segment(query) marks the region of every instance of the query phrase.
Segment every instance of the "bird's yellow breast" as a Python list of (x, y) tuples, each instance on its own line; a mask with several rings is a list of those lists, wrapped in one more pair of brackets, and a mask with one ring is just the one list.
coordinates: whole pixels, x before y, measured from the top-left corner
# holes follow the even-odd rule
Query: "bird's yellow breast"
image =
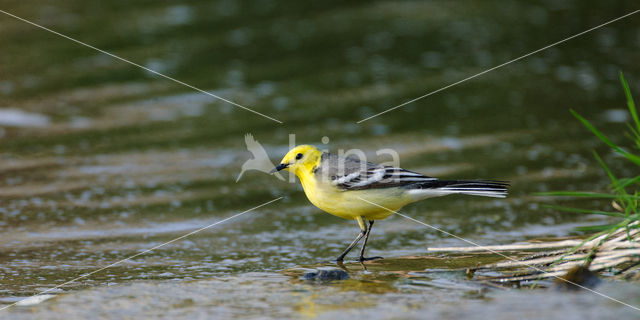
[(413, 198), (406, 196), (402, 190), (398, 188), (393, 188), (343, 191), (332, 184), (328, 181), (323, 181), (315, 177), (313, 172), (302, 172), (298, 174), (305, 193), (307, 197), (315, 206), (328, 213), (346, 219), (355, 219), (360, 216), (362, 216), (369, 220), (375, 220), (384, 219), (407, 204), (413, 202)]

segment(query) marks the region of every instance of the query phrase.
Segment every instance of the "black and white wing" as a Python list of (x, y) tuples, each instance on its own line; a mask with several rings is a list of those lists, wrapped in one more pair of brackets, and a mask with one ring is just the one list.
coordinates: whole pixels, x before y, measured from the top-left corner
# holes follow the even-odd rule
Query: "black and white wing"
[(356, 190), (397, 187), (408, 186), (414, 184), (420, 184), (431, 181), (436, 181), (437, 179), (425, 176), (421, 174), (400, 168), (388, 166), (362, 161), (356, 158), (349, 157), (343, 158), (336, 155), (325, 153), (322, 157), (321, 169), (315, 173), (320, 175), (319, 179), (327, 179), (334, 185), (343, 190)]
[(344, 158), (324, 152), (322, 159), (320, 170), (315, 171), (319, 179), (325, 179), (342, 190), (358, 190), (388, 188), (399, 187), (405, 189), (411, 194), (421, 198), (426, 197), (440, 196), (450, 194), (463, 194), (493, 197), (505, 197), (509, 183), (504, 181), (480, 180), (441, 180), (397, 167), (385, 166), (349, 157)]

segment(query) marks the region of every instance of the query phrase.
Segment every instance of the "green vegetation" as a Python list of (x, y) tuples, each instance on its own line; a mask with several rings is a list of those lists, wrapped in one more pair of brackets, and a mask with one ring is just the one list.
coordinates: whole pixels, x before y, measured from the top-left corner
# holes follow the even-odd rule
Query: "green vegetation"
[[(612, 199), (612, 210), (608, 211), (559, 206), (549, 206), (561, 211), (609, 216), (619, 220), (612, 224), (590, 226), (579, 228), (580, 231), (593, 231), (597, 232), (586, 239), (564, 255), (558, 261), (579, 249), (586, 243), (600, 237), (598, 243), (591, 248), (590, 254), (584, 258), (586, 263), (590, 263), (599, 247), (609, 239), (617, 230), (624, 229), (629, 241), (633, 240), (630, 230), (640, 228), (640, 210), (639, 206), (640, 194), (639, 190), (640, 182), (640, 175), (628, 178), (617, 177), (611, 169), (594, 150), (594, 156), (611, 181), (610, 192), (606, 193), (586, 192), (575, 192), (567, 191), (540, 193), (537, 195), (572, 197), (591, 199)], [(586, 119), (573, 110), (570, 112), (597, 137), (607, 145), (615, 152), (622, 156), (636, 166), (640, 167), (640, 128), (640, 121), (634, 101), (627, 82), (621, 72), (620, 79), (626, 96), (627, 106), (633, 120), (633, 124), (628, 124), (629, 136), (635, 145), (629, 150), (614, 143)]]

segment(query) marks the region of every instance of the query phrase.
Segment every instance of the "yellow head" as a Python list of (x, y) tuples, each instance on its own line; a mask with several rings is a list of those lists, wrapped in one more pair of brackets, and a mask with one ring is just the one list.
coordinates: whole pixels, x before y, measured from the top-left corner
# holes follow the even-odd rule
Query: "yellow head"
[(284, 169), (295, 174), (298, 177), (306, 173), (311, 173), (314, 169), (320, 163), (322, 152), (312, 145), (299, 145), (292, 149), (285, 155), (280, 164), (273, 169), (272, 172), (280, 171)]

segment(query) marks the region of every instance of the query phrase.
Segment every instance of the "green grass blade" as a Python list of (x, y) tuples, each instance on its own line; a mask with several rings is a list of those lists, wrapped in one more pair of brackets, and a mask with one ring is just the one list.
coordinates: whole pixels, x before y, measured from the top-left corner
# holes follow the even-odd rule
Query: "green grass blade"
[(636, 200), (640, 200), (640, 196), (634, 195), (628, 195), (610, 194), (591, 192), (566, 191), (565, 191), (554, 191), (550, 192), (546, 192), (534, 193), (534, 195), (539, 196), (550, 196), (573, 197), (587, 198), (602, 199), (619, 199)]
[(600, 157), (595, 151), (593, 151), (594, 157), (595, 157), (597, 161), (606, 173), (611, 181), (613, 186), (617, 193), (626, 195), (627, 194), (624, 188), (622, 188), (620, 183), (613, 173)]
[(627, 125), (631, 133), (631, 135), (629, 135), (636, 143), (640, 143), (640, 134), (631, 124), (627, 123)]
[(608, 167), (597, 153), (598, 152), (593, 151), (592, 153), (597, 161), (603, 169), (607, 175), (614, 185), (618, 185), (618, 181), (612, 172)]
[(637, 176), (633, 178), (623, 178), (619, 180), (620, 182), (620, 186), (624, 188), (625, 188), (635, 183), (636, 183), (640, 182), (640, 176)]
[(600, 231), (609, 230), (613, 228), (618, 226), (614, 224), (607, 224), (605, 225), (595, 225), (589, 226), (575, 227), (574, 230), (584, 232), (589, 232)]
[(604, 142), (617, 152), (634, 163), (640, 166), (640, 157), (632, 154), (624, 150), (615, 144), (605, 136), (598, 130), (587, 120), (578, 114), (578, 113), (571, 109), (570, 112), (588, 128), (595, 135), (602, 141)]
[(544, 205), (543, 207), (552, 209), (565, 212), (577, 213), (592, 214), (610, 216), (615, 217), (626, 218), (626, 215), (623, 214), (618, 212), (612, 212), (597, 210), (584, 209), (571, 207), (552, 205)]
[(627, 105), (636, 126), (637, 132), (640, 132), (640, 120), (639, 120), (636, 108), (630, 89), (626, 80), (622, 72), (619, 72), (620, 79), (624, 90), (627, 101)]

